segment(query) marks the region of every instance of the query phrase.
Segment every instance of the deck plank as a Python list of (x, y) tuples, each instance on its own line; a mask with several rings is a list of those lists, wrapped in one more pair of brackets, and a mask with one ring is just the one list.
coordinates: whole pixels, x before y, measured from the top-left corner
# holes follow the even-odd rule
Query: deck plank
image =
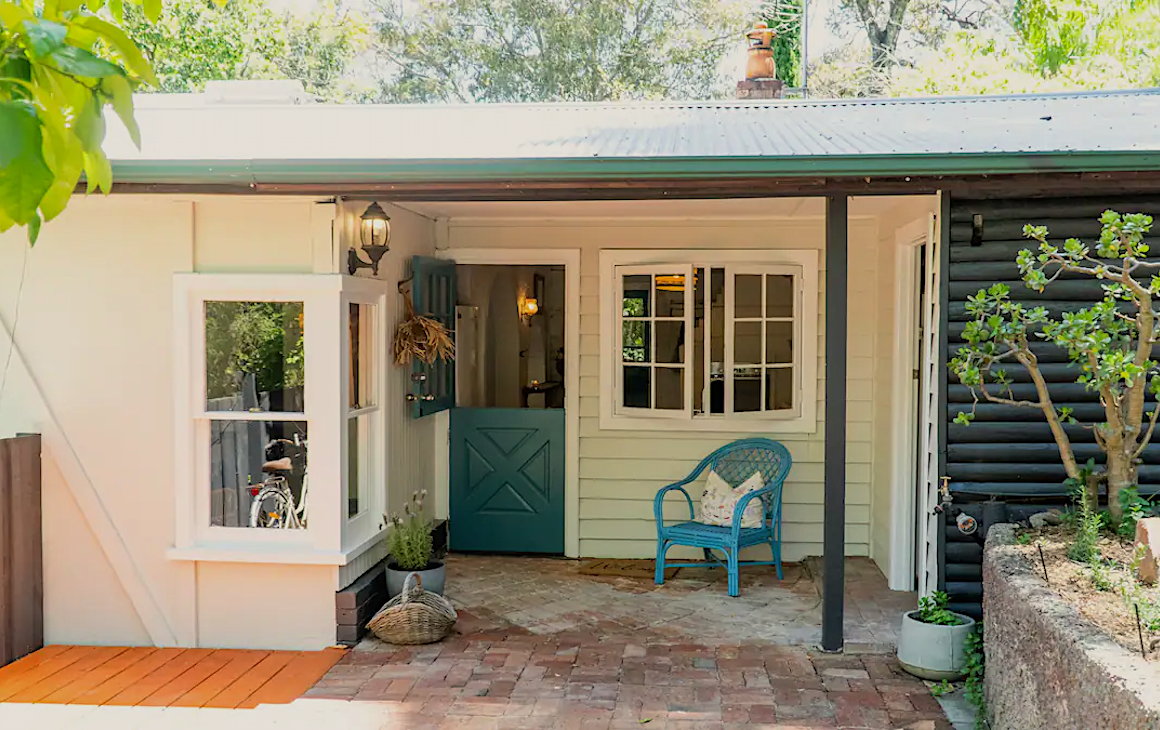
[(7, 701), (15, 703), (33, 703), (43, 701), (45, 697), (58, 691), (83, 678), (91, 672), (100, 671), (104, 665), (128, 651), (128, 647), (96, 647), (90, 654), (66, 668), (9, 697)]
[(238, 654), (223, 667), (208, 677), (202, 682), (170, 704), (173, 707), (202, 707), (219, 694), (227, 689), (270, 654), (265, 651), (240, 650)]
[(272, 652), (230, 686), (203, 706), (211, 708), (236, 708), (261, 688), (290, 662), (300, 655), (298, 652)]
[(304, 653), (290, 662), (255, 693), (237, 706), (241, 708), (253, 708), (261, 704), (288, 704), (302, 695), (320, 679), (345, 653), (345, 649), (333, 649)]
[(112, 697), (105, 704), (124, 706), (129, 705), (136, 705), (153, 693), (185, 672), (212, 653), (210, 649), (186, 649), (177, 656)]
[(87, 690), (71, 701), (71, 704), (86, 705), (101, 705), (107, 703), (117, 695), (140, 682), (187, 650), (176, 648), (162, 648), (154, 650), (151, 654), (120, 673)]
[[(80, 677), (43, 697), (39, 702), (51, 704), (69, 704), (90, 689), (94, 688), (156, 652), (154, 647), (133, 647), (110, 659), (103, 664), (83, 673)], [(74, 665), (68, 672), (74, 669), (79, 665)]]
[(52, 657), (30, 670), (9, 678), (0, 681), (0, 702), (6, 701), (15, 694), (44, 680), (56, 673), (81, 660), (95, 651), (96, 647), (88, 647), (78, 646)]
[(52, 658), (75, 648), (68, 645), (50, 645), (17, 660), (0, 668), (0, 681), (7, 679), (28, 671), (42, 664)]
[(138, 703), (139, 706), (164, 707), (170, 706), (180, 698), (238, 657), (238, 650), (214, 650), (180, 675), (158, 689)]

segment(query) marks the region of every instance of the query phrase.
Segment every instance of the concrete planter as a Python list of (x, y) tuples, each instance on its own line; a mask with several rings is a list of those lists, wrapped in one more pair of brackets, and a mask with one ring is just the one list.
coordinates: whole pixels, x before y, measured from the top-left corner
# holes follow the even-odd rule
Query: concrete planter
[(432, 561), (425, 570), (416, 571), (402, 570), (389, 561), (385, 569), (385, 578), (387, 586), (388, 598), (393, 598), (401, 594), (407, 576), (412, 572), (417, 573), (421, 580), (424, 590), (439, 595), (443, 595), (445, 583), (445, 566), (442, 562)]
[(967, 616), (956, 614), (964, 623), (956, 626), (947, 626), (924, 623), (919, 618), (919, 610), (903, 614), (897, 655), (903, 669), (914, 676), (933, 681), (948, 680), (953, 681), (963, 678), (966, 661), (965, 641), (975, 627), (975, 621)]

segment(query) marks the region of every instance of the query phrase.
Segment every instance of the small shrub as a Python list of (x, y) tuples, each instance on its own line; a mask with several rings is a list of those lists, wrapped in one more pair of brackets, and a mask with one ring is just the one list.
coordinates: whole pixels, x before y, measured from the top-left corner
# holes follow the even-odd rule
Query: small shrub
[(985, 693), (984, 689), (985, 667), (984, 634), (983, 623), (979, 622), (974, 629), (968, 636), (965, 642), (966, 654), (964, 694), (968, 702), (976, 708), (975, 730), (983, 730), (987, 728)]
[(1089, 566), (1091, 573), (1094, 587), (1099, 591), (1104, 592), (1111, 590), (1116, 586), (1110, 574), (1108, 569), (1100, 559), (1096, 558), (1089, 561)]
[(1016, 540), (1019, 545), (1029, 545), (1032, 543), (1033, 537), (1030, 532), (1024, 532), (1017, 535)]
[(919, 618), (923, 623), (948, 626), (957, 626), (963, 623), (960, 617), (946, 608), (950, 598), (945, 592), (935, 591), (929, 596), (924, 597), (919, 600)]
[(384, 514), (384, 518), (390, 527), (387, 539), (389, 553), (395, 565), (400, 569), (410, 571), (426, 569), (430, 562), (433, 547), (430, 529), (432, 522), (423, 515), (423, 501), (426, 496), (426, 490), (414, 493), (410, 503), (404, 506), (405, 517), (398, 516), (392, 521), (389, 515)]
[(931, 694), (936, 697), (940, 697), (952, 693), (955, 688), (945, 678), (942, 682), (931, 687)]
[(1100, 530), (1103, 524), (1103, 519), (1098, 511), (1091, 508), (1084, 499), (1079, 499), (1077, 503), (1077, 518), (1075, 539), (1068, 549), (1068, 557), (1076, 562), (1089, 563), (1098, 558), (1098, 542)]
[(1135, 536), (1136, 522), (1152, 515), (1153, 511), (1153, 504), (1149, 499), (1140, 495), (1136, 486), (1121, 490), (1119, 497), (1124, 516), (1117, 529), (1117, 533), (1122, 537), (1131, 538)]

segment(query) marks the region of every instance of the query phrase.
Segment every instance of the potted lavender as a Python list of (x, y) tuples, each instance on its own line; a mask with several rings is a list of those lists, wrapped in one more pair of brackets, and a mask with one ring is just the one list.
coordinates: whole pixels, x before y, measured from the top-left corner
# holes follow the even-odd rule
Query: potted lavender
[(389, 553), (385, 574), (389, 598), (393, 598), (402, 592), (405, 580), (410, 573), (419, 573), (423, 589), (442, 596), (445, 582), (445, 565), (441, 562), (432, 560), (431, 520), (424, 516), (423, 507), (427, 490), (413, 493), (410, 503), (404, 505), (404, 515), (392, 518), (384, 513), (384, 519), (388, 528), (387, 543)]

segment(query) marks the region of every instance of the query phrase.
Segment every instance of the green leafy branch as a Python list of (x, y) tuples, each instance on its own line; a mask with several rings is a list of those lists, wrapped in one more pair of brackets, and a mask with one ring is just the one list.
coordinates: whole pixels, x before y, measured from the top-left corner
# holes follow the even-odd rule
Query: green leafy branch
[[(1028, 307), (1012, 300), (1009, 288), (999, 282), (967, 299), (966, 310), (972, 319), (966, 323), (963, 338), (966, 343), (950, 363), (951, 370), (975, 393), (996, 404), (1041, 409), (1054, 435), (1068, 478), (1079, 479), (1081, 472), (1063, 423), (1075, 423), (1072, 408), (1055, 406), (1030, 343), (1035, 338), (1063, 347), (1081, 372), (1076, 381), (1099, 395), (1107, 420), (1090, 426), (1107, 462), (1104, 470), (1087, 481), (1087, 498), (1094, 503), (1099, 482), (1107, 482), (1110, 496), (1136, 484), (1138, 460), (1154, 434), (1160, 406), (1145, 414), (1147, 394), (1160, 392), (1160, 367), (1151, 355), (1158, 336), (1153, 297), (1160, 292), (1160, 276), (1152, 275), (1147, 283), (1141, 279), (1160, 267), (1160, 261), (1147, 261), (1149, 247), (1145, 240), (1152, 227), (1152, 218), (1142, 214), (1123, 215), (1109, 210), (1101, 216), (1102, 231), (1094, 250), (1075, 237), (1058, 246), (1049, 242), (1046, 227), (1026, 225), (1024, 235), (1040, 244), (1037, 253), (1024, 249), (1015, 259), (1027, 288), (1041, 292), (1065, 274), (1079, 274), (1101, 280), (1104, 297), (1091, 306), (1053, 318), (1045, 307)], [(1023, 365), (1037, 391), (1035, 400), (1013, 398), (1007, 373), (996, 366), (1013, 361)], [(1121, 522), (1123, 507), (1114, 497), (1109, 504), (1113, 524)], [(976, 410), (958, 414), (956, 423), (970, 424)]]
[[(141, 84), (157, 84), (153, 70), (135, 42), (119, 26), (124, 16), (124, 0), (37, 0), (0, 0), (0, 233), (14, 226), (27, 226), (30, 243), (35, 243), (43, 222), (53, 219), (65, 209), (83, 174), (89, 191), (111, 191), (112, 168), (102, 149), (106, 132), (104, 108), (111, 106), (139, 148), (141, 135), (134, 117), (132, 94)], [(151, 22), (160, 17), (162, 0), (129, 0), (140, 5)]]

